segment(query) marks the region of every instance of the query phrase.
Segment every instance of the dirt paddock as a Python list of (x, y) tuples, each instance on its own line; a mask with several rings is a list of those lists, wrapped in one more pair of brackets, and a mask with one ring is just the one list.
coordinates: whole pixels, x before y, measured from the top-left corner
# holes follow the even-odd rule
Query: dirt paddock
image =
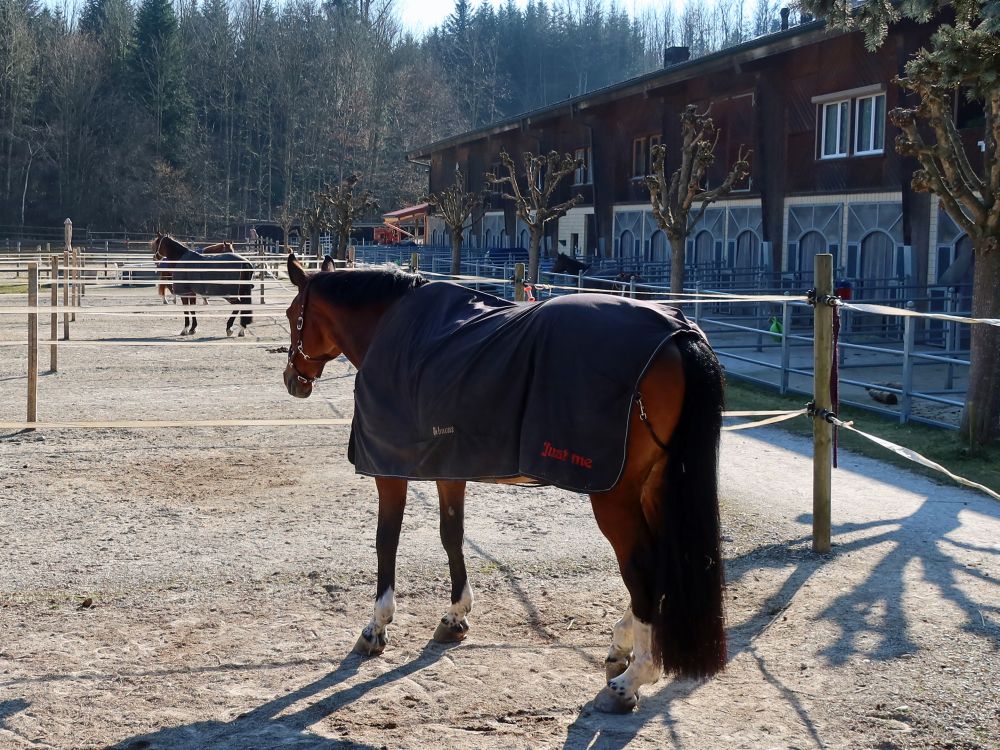
[[(557, 490), (471, 485), (465, 546), (477, 601), (467, 642), (446, 648), (429, 640), (448, 600), (447, 565), (438, 538), (436, 496), (431, 485), (413, 485), (399, 553), (398, 609), (384, 657), (362, 660), (350, 651), (370, 615), (375, 578), (373, 482), (355, 475), (346, 459), (346, 427), (50, 431), (0, 434), (0, 748), (562, 748), (776, 748), (1000, 748), (1000, 503), (854, 456), (843, 456), (834, 484), (834, 553), (822, 558), (810, 552), (811, 467), (808, 444), (777, 430), (726, 434), (721, 462), (731, 663), (723, 674), (704, 683), (665, 680), (644, 691), (638, 712), (615, 718), (593, 712), (611, 628), (627, 601), (608, 546), (598, 532), (585, 497)], [(284, 320), (261, 320), (250, 330), (268, 345), (246, 346), (234, 340), (213, 348), (64, 348), (58, 373), (40, 377), (39, 419), (350, 417), (353, 373), (344, 361), (333, 362), (311, 400), (288, 398), (279, 378), (285, 354), (266, 350), (288, 340)], [(77, 316), (73, 338), (176, 338), (181, 318), (137, 319)], [(23, 419), (26, 359), (22, 348), (0, 347), (0, 420)], [(0, 339), (22, 339), (23, 319), (0, 315)], [(224, 321), (201, 319), (198, 340), (218, 340)], [(0, 304), (23, 304), (23, 297), (4, 295)]]

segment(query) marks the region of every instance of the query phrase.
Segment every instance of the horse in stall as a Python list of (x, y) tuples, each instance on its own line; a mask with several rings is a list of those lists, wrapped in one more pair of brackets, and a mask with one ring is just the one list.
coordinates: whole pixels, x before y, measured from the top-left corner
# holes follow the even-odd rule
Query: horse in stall
[[(250, 306), (253, 283), (254, 265), (236, 252), (217, 252), (208, 257), (187, 247), (169, 235), (158, 234), (150, 243), (155, 260), (162, 273), (169, 273), (173, 293), (181, 299), (185, 323), (180, 335), (193, 335), (197, 327), (195, 308), (197, 297), (221, 297), (233, 305)], [(239, 315), (240, 321), (239, 336), (244, 337), (247, 328), (252, 322), (252, 312), (248, 310), (234, 311), (227, 322), (226, 329), (227, 336), (232, 336), (234, 320)]]
[[(216, 243), (200, 248), (191, 248), (192, 251), (200, 253), (204, 255), (212, 254), (235, 253), (235, 248), (232, 242), (224, 241), (225, 242)], [(173, 294), (172, 286), (169, 282), (172, 277), (171, 271), (162, 269), (158, 271), (159, 278), (158, 289), (158, 295), (161, 297), (163, 304), (167, 304), (166, 294), (168, 291)], [(203, 303), (207, 304), (209, 300), (205, 299)]]
[(357, 368), (354, 417), (348, 455), (358, 473), (374, 477), (378, 498), (376, 602), (372, 619), (363, 629), (354, 650), (365, 655), (382, 654), (395, 610), (395, 561), (409, 480), (436, 480), (440, 509), (440, 532), (451, 575), (451, 604), (433, 635), (438, 643), (464, 640), (473, 603), (463, 552), (466, 481), (551, 485), (588, 494), (597, 523), (613, 548), (631, 603), (614, 627), (606, 662), (607, 683), (594, 702), (600, 711), (625, 713), (637, 707), (639, 690), (665, 673), (700, 679), (723, 670), (726, 660), (717, 471), (723, 402), (723, 370), (703, 334), (677, 310), (664, 305), (599, 294), (565, 295), (532, 305), (518, 304), (448, 282), (433, 283), (400, 269), (336, 270), (328, 257), (319, 273), (307, 273), (292, 253), (287, 262), (289, 277), (299, 291), (287, 311), (291, 343), (282, 379), (290, 396), (308, 398), (326, 363), (343, 354)]

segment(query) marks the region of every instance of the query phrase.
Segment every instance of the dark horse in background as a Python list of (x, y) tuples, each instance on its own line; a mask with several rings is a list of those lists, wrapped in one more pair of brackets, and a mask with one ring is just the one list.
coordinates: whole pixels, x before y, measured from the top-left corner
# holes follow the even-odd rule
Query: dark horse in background
[[(611, 278), (601, 278), (595, 275), (587, 278), (586, 285), (595, 289), (621, 293), (628, 291), (630, 283), (633, 279), (638, 282), (642, 278), (636, 273), (621, 271)], [(555, 274), (577, 275), (583, 271), (585, 275), (590, 265), (560, 252), (557, 256), (548, 272)]]
[[(497, 453), (475, 449), (509, 427), (484, 417), (476, 407), (483, 399), (464, 390), (474, 380), (477, 387), (512, 389), (527, 388), (534, 398), (555, 401), (559, 418), (532, 413), (531, 423), (545, 419), (545, 435), (580, 431), (580, 403), (594, 404), (587, 393), (564, 394), (561, 385), (552, 389), (534, 387), (557, 377), (520, 364), (509, 367), (491, 352), (460, 353), (470, 361), (466, 367), (455, 365), (458, 406), (426, 432), (411, 433), (405, 412), (433, 412), (441, 403), (424, 395), (425, 370), (401, 358), (401, 373), (383, 365), (396, 359), (405, 340), (388, 328), (408, 319), (433, 331), (456, 299), (469, 309), (485, 307), (502, 317), (532, 311), (551, 316), (536, 318), (543, 340), (524, 340), (519, 332), (507, 345), (527, 350), (548, 348), (553, 320), (573, 321), (589, 307), (625, 315), (630, 327), (647, 326), (659, 314), (652, 304), (594, 294), (566, 295), (534, 305), (518, 305), (445, 282), (429, 284), (421, 276), (396, 269), (334, 270), (329, 257), (319, 273), (308, 274), (291, 254), (287, 272), (299, 292), (288, 309), (291, 342), (283, 379), (290, 396), (308, 398), (326, 363), (342, 354), (358, 368), (355, 413), (349, 457), (360, 472), (374, 476), (379, 501), (376, 540), (378, 567), (375, 612), (354, 648), (365, 656), (382, 654), (395, 610), (395, 560), (410, 478), (435, 479), (440, 501), (440, 536), (448, 557), (451, 581), (451, 604), (433, 636), (439, 643), (463, 640), (473, 603), (463, 551), (466, 482), (547, 483), (545, 477), (515, 466), (520, 475), (481, 473)], [(658, 339), (651, 357), (627, 364), (628, 378), (637, 377), (610, 409), (593, 407), (586, 417), (588, 428), (620, 430), (621, 442), (615, 440), (610, 489), (588, 492), (598, 526), (612, 545), (631, 603), (614, 627), (606, 664), (607, 685), (597, 696), (595, 707), (606, 712), (627, 712), (637, 706), (640, 687), (658, 680), (663, 671), (687, 678), (704, 678), (722, 670), (726, 661), (717, 477), (718, 449), (722, 419), (723, 377), (719, 362), (698, 329), (686, 323), (685, 335)], [(452, 454), (463, 469), (447, 478), (427, 475), (424, 462), (419, 471), (381, 475), (362, 464), (363, 441), (384, 445), (406, 457), (409, 434), (418, 434), (437, 451), (438, 438), (455, 440)], [(577, 327), (592, 344), (578, 347), (584, 387), (593, 389), (608, 367), (619, 373), (623, 366), (602, 356), (609, 333), (598, 324), (593, 332), (589, 324)], [(384, 402), (372, 402), (370, 384), (385, 370), (397, 392), (400, 377), (408, 383), (400, 405), (390, 396), (387, 421), (372, 419)], [(538, 463), (538, 444), (513, 427), (521, 442), (513, 450)], [(568, 470), (567, 453), (546, 441), (540, 455)], [(440, 358), (440, 347), (417, 348), (426, 361)], [(492, 366), (494, 378), (480, 376)]]
[[(236, 253), (235, 248), (232, 242), (225, 241), (216, 243), (200, 248), (191, 248), (194, 252), (198, 252), (204, 255), (230, 253)], [(158, 272), (160, 282), (158, 285), (158, 294), (161, 298), (164, 304), (167, 304), (166, 294), (169, 290), (173, 294), (173, 289), (170, 282), (172, 278), (172, 273), (168, 270), (161, 268)], [(208, 302), (206, 298), (205, 305)]]
[[(158, 234), (150, 243), (154, 253), (154, 258), (162, 273), (169, 273), (174, 294), (180, 298), (184, 309), (184, 327), (180, 335), (193, 335), (197, 327), (195, 308), (197, 297), (223, 297), (229, 304), (250, 307), (253, 282), (254, 266), (249, 260), (234, 252), (222, 252), (207, 256), (194, 251), (168, 235)], [(239, 314), (240, 322), (239, 337), (244, 336), (246, 329), (252, 322), (251, 310), (234, 311), (226, 323), (226, 334), (232, 336), (234, 320)]]

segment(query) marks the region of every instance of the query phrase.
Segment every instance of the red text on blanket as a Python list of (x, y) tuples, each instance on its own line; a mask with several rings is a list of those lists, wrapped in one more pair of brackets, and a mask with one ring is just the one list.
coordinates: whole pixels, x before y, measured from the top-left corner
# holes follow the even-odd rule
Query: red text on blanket
[(574, 453), (571, 455), (568, 449), (560, 449), (554, 448), (550, 442), (546, 441), (543, 446), (541, 457), (550, 458), (561, 461), (571, 461), (573, 465), (588, 469), (592, 469), (592, 459), (581, 456)]

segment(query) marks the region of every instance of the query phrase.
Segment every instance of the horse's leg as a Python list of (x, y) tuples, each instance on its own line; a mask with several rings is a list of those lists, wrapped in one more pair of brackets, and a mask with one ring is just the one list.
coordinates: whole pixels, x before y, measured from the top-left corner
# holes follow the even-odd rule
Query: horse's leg
[(633, 630), (634, 618), (631, 607), (629, 607), (613, 628), (612, 641), (605, 661), (606, 679), (610, 681), (625, 672), (632, 660), (634, 644)]
[[(234, 309), (231, 316), (228, 319), (226, 325), (226, 333), (227, 337), (231, 337), (233, 334), (233, 325), (238, 313), (238, 311)], [(226, 302), (231, 305), (235, 305), (239, 302), (232, 298), (225, 298)]]
[(189, 304), (191, 309), (191, 327), (188, 335), (194, 335), (197, 327), (197, 320), (196, 313), (197, 299), (197, 295), (192, 295), (189, 300)]
[(648, 575), (654, 570), (653, 534), (644, 516), (641, 499), (641, 485), (626, 481), (627, 477), (610, 492), (590, 497), (598, 526), (613, 547), (625, 585), (631, 597), (631, 663), (627, 662), (628, 634), (628, 614), (617, 623), (605, 671), (610, 675), (625, 661), (627, 666), (620, 674), (610, 677), (608, 684), (597, 696), (595, 707), (602, 711), (620, 713), (631, 711), (638, 705), (638, 692), (643, 685), (653, 683), (659, 678), (661, 670), (652, 657), (652, 624), (654, 603)]
[[(252, 310), (240, 310), (240, 330), (238, 334), (239, 337), (244, 337), (249, 326), (252, 321)], [(249, 306), (252, 305), (252, 300), (250, 295), (240, 298), (240, 304)]]
[(465, 639), (469, 627), (467, 616), (472, 610), (474, 598), (468, 582), (467, 573), (463, 551), (464, 529), (464, 506), (466, 485), (465, 481), (437, 481), (440, 506), (440, 534), (442, 543), (447, 554), (451, 581), (451, 606), (436, 628), (433, 639), (439, 643), (457, 642)]
[(376, 598), (373, 617), (369, 624), (365, 627), (354, 648), (355, 652), (365, 655), (378, 655), (383, 652), (387, 643), (387, 625), (392, 622), (395, 610), (395, 570), (397, 549), (406, 500), (407, 482), (399, 479), (376, 477), (375, 481), (379, 497), (379, 505), (376, 544), (378, 567)]
[(181, 297), (181, 301), (182, 309), (184, 317), (184, 326), (180, 335), (183, 336), (189, 335), (189, 324), (188, 301), (187, 297)]

